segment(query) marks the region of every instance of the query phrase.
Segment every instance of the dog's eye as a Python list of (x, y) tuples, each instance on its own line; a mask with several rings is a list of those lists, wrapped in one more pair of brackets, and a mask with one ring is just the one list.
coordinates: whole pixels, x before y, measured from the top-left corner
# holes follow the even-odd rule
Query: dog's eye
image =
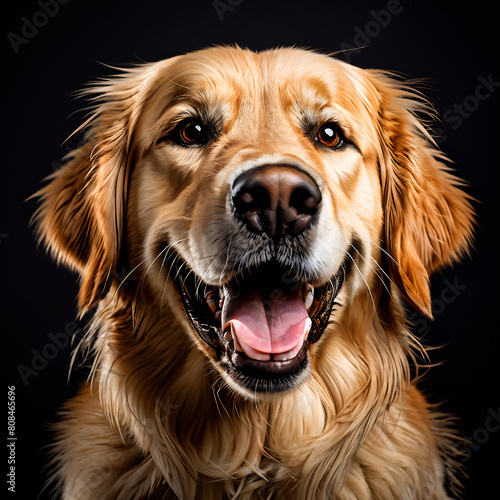
[(338, 148), (343, 145), (343, 137), (337, 125), (330, 123), (325, 123), (319, 130), (316, 137), (317, 141), (326, 146), (333, 149)]
[(194, 118), (189, 118), (182, 121), (176, 128), (174, 132), (174, 138), (180, 145), (187, 146), (199, 146), (205, 144), (209, 139), (209, 132), (207, 127), (200, 121)]

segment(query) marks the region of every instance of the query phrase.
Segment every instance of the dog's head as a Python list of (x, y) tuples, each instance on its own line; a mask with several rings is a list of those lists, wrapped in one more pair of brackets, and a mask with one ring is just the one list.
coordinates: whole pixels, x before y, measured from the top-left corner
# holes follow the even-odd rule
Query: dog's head
[(472, 209), (457, 180), (447, 171), (417, 115), (425, 106), (407, 89), (381, 72), (362, 70), (324, 55), (296, 49), (282, 49), (259, 53), (237, 48), (213, 48), (131, 69), (99, 86), (98, 105), (87, 123), (87, 141), (41, 192), (42, 203), (38, 216), (40, 233), (57, 258), (81, 273), (80, 304), (83, 310), (95, 302), (115, 269), (125, 266), (141, 276), (141, 283), (153, 296), (151, 308), (167, 302), (180, 321), (188, 324), (191, 337), (213, 362), (223, 378), (243, 395), (287, 390), (305, 380), (327, 337), (335, 335), (335, 326), (347, 309), (387, 320), (388, 309), (401, 316), (400, 296), (422, 313), (431, 314), (428, 278), (435, 269), (456, 259), (466, 250), (471, 236)]

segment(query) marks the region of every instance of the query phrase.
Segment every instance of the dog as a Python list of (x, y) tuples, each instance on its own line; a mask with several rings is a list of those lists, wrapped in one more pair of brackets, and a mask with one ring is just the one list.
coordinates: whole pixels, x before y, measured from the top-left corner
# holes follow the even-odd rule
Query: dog
[(467, 254), (473, 239), (474, 209), (461, 181), (451, 173), (425, 124), (429, 106), (412, 85), (386, 72), (358, 68), (330, 56), (299, 48), (281, 48), (258, 53), (237, 47), (216, 46), (157, 62), (133, 66), (83, 92), (95, 105), (79, 130), (86, 140), (38, 193), (39, 205), (35, 218), (38, 236), (56, 260), (79, 273), (79, 313), (95, 312), (79, 347), (94, 358), (90, 379), (63, 409), (54, 444), (55, 481), (64, 499), (395, 499), (446, 499), (457, 489), (454, 440), (445, 417), (429, 406), (416, 384), (415, 369), (425, 358), (425, 349), (411, 332), (406, 313), (411, 309), (431, 317), (430, 274)]

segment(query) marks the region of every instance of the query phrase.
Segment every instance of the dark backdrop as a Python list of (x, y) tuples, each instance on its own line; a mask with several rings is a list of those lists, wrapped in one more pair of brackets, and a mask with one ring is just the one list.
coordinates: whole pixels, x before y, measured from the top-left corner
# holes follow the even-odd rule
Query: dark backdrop
[(78, 137), (61, 144), (82, 121), (84, 104), (72, 95), (89, 81), (111, 72), (100, 63), (115, 65), (141, 61), (153, 61), (217, 43), (235, 43), (258, 50), (281, 45), (299, 45), (330, 52), (354, 48), (340, 56), (359, 66), (395, 70), (413, 78), (426, 78), (425, 92), (442, 117), (439, 145), (453, 160), (460, 176), (470, 182), (469, 192), (478, 199), (479, 227), (471, 258), (433, 278), (435, 322), (431, 323), (415, 315), (415, 328), (428, 344), (444, 346), (431, 354), (437, 364), (421, 382), (432, 402), (444, 401), (444, 408), (459, 416), (460, 435), (471, 439), (462, 460), (468, 471), (466, 499), (493, 498), (498, 494), (498, 445), (500, 433), (498, 358), (498, 200), (498, 111), (500, 76), (497, 60), (499, 27), (494, 2), (459, 2), (418, 0), (270, 2), (254, 0), (102, 2), (75, 0), (10, 2), (10, 13), (3, 12), (5, 58), (3, 81), (4, 146), (2, 152), (2, 218), (0, 228), (2, 307), (0, 319), (5, 341), (3, 350), (7, 367), (6, 386), (15, 386), (16, 408), (16, 498), (33, 499), (40, 493), (46, 459), (44, 447), (49, 443), (48, 427), (62, 401), (72, 396), (86, 369), (76, 370), (68, 381), (70, 356), (69, 335), (83, 325), (75, 319), (76, 276), (55, 266), (36, 244), (28, 224), (36, 203), (25, 200), (40, 187), (40, 181), (58, 167), (69, 148), (78, 144)]

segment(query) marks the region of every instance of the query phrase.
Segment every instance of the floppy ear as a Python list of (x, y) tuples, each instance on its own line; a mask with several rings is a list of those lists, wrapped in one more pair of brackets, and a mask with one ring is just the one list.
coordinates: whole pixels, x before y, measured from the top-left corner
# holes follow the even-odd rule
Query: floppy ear
[(425, 112), (425, 107), (411, 92), (397, 87), (397, 83), (378, 73), (375, 83), (382, 97), (380, 108), (380, 125), (379, 132), (381, 136), (380, 169), (384, 210), (384, 239), (389, 258), (389, 272), (392, 280), (409, 303), (423, 314), (432, 317), (429, 277), (433, 271), (458, 259), (466, 252), (471, 244), (474, 212), (470, 202), (472, 198), (461, 189), (463, 182), (451, 174), (448, 167), (443, 164), (444, 155), (433, 147), (433, 140), (425, 128), (415, 115), (416, 112)]
[(50, 183), (34, 195), (40, 198), (40, 206), (34, 216), (38, 238), (44, 243), (58, 262), (66, 265), (80, 274), (81, 281), (78, 302), (82, 313), (90, 308), (116, 265), (119, 257), (127, 195), (128, 174), (134, 152), (131, 147), (132, 137), (140, 103), (144, 77), (141, 68), (134, 68), (113, 79), (108, 80), (85, 93), (97, 95), (92, 99), (98, 101), (89, 119), (77, 130), (86, 129), (85, 144), (70, 155), (70, 159), (64, 166), (49, 177)]

